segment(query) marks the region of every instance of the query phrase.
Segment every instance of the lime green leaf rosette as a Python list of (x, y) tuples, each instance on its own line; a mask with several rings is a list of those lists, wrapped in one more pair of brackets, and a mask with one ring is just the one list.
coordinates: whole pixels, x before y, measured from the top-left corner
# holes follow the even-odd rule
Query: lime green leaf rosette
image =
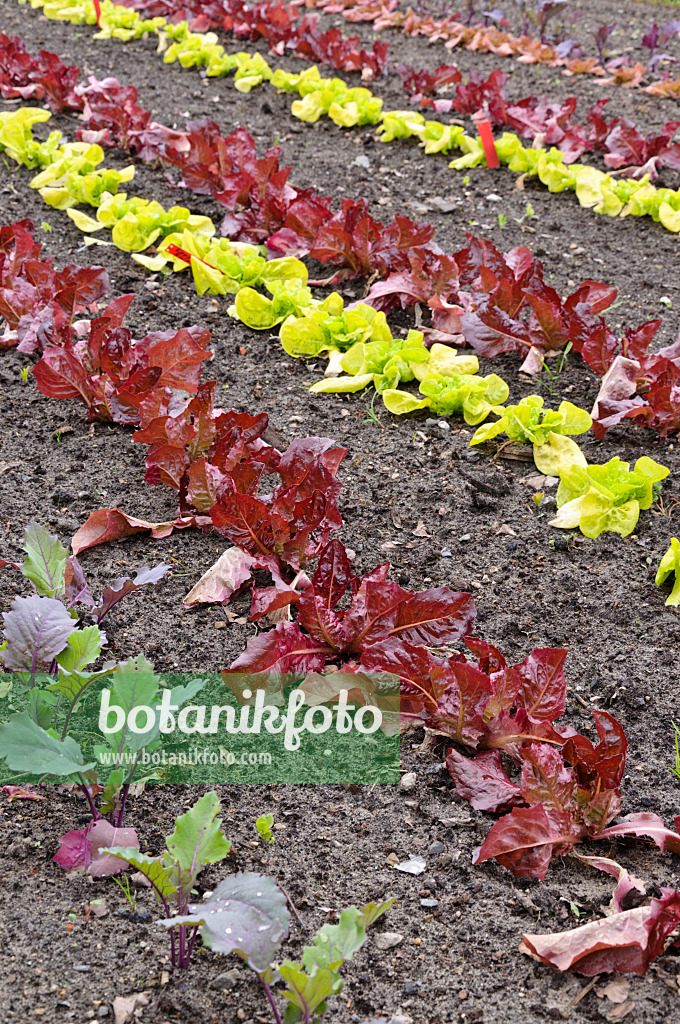
[(634, 530), (638, 522), (640, 510), (649, 509), (654, 497), (654, 485), (668, 476), (669, 470), (648, 457), (644, 456), (637, 460), (634, 469), (630, 470), (629, 464), (615, 457), (603, 465), (571, 465), (562, 468), (556, 500), (559, 512), (550, 525), (565, 529), (579, 528), (584, 535), (592, 539), (607, 531), (627, 536)]
[(389, 412), (399, 415), (430, 408), (436, 416), (462, 415), (468, 425), (476, 425), (483, 421), (497, 404), (506, 400), (509, 394), (508, 385), (497, 374), (492, 374), (485, 378), (472, 374), (451, 375), (433, 374), (425, 377), (420, 383), (419, 390), (425, 397), (420, 400), (410, 393), (396, 390), (387, 390), (383, 392), (383, 400)]
[(673, 586), (671, 591), (665, 602), (665, 606), (676, 606), (680, 605), (680, 541), (676, 538), (672, 536), (670, 546), (662, 558), (656, 575), (655, 582), (657, 586), (661, 586), (672, 572), (675, 578)]
[(350, 376), (331, 377), (316, 383), (309, 390), (315, 393), (329, 393), (357, 391), (371, 383), (381, 392), (388, 388), (395, 388), (400, 381), (410, 381), (414, 379), (414, 367), (424, 365), (429, 361), (429, 353), (423, 342), (423, 333), (411, 329), (405, 339), (395, 339), (390, 335), (371, 341), (356, 341), (336, 364)]
[[(281, 282), (288, 282), (291, 286), (302, 287), (307, 285), (307, 268), (301, 261), (291, 257), (268, 260), (263, 256), (264, 248), (246, 243), (240, 243), (217, 237), (208, 238), (185, 228), (183, 234), (168, 235), (158, 246), (157, 256), (133, 256), (135, 260), (153, 272), (183, 271), (190, 267), (198, 296), (207, 293), (215, 295), (235, 294), (242, 288), (274, 285), (274, 290)], [(189, 253), (193, 258), (190, 265), (182, 258), (171, 254), (167, 250), (172, 243)]]
[(32, 138), (32, 125), (48, 121), (51, 117), (50, 112), (39, 108), (25, 107), (15, 111), (0, 111), (0, 153), (6, 153), (10, 159), (29, 168), (43, 167), (48, 165), (56, 158), (62, 137), (61, 132), (53, 131), (46, 142), (40, 143)]
[(390, 343), (392, 336), (384, 314), (361, 302), (351, 310), (345, 310), (342, 296), (333, 292), (327, 299), (301, 317), (291, 317), (284, 322), (280, 330), (280, 341), (286, 353), (294, 358), (315, 357), (338, 350), (345, 352), (357, 343), (371, 341)]
[(100, 145), (76, 142), (63, 145), (56, 159), (31, 180), (31, 187), (38, 190), (46, 203), (54, 208), (64, 210), (81, 203), (98, 208), (104, 197), (117, 192), (119, 185), (133, 179), (135, 171), (132, 164), (120, 170), (97, 167), (105, 157)]
[(229, 315), (234, 316), (250, 328), (256, 330), (269, 330), (291, 316), (296, 316), (302, 311), (308, 309), (313, 301), (310, 289), (297, 283), (289, 284), (285, 282), (270, 282), (267, 286), (273, 294), (271, 299), (249, 287), (242, 288), (237, 292), (234, 305), (229, 308)]
[(585, 460), (575, 442), (556, 441), (555, 435), (575, 435), (585, 433), (592, 425), (592, 419), (586, 411), (567, 401), (563, 401), (557, 410), (545, 410), (542, 396), (530, 395), (515, 405), (492, 409), (500, 417), (496, 422), (485, 424), (476, 431), (470, 445), (477, 445), (502, 433), (507, 434), (508, 439), (517, 443), (531, 443), (534, 448), (534, 458), (537, 468), (547, 475), (556, 475), (559, 465), (574, 460), (585, 465)]
[(214, 224), (207, 216), (191, 214), (187, 208), (176, 206), (165, 210), (160, 203), (136, 197), (128, 198), (124, 192), (115, 195), (103, 194), (97, 211), (96, 220), (75, 209), (67, 209), (68, 214), (80, 230), (91, 233), (107, 228), (111, 229), (113, 243), (122, 251), (140, 252), (147, 248), (163, 235), (182, 234), (185, 230), (210, 238), (214, 235)]

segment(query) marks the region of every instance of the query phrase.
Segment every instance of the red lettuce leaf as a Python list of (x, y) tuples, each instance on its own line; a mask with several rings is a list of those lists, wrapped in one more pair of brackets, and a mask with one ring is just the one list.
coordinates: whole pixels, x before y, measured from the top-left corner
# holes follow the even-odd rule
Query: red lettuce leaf
[(471, 759), (459, 753), (455, 748), (450, 748), (446, 760), (446, 766), (453, 780), (457, 794), (471, 804), (475, 809), (497, 813), (509, 811), (512, 807), (520, 805), (524, 802), (518, 786), (513, 783), (503, 769), (500, 751), (483, 751)]
[(525, 808), (517, 807), (494, 824), (482, 845), (474, 850), (472, 859), (475, 865), (493, 857), (517, 877), (528, 877), (544, 879), (552, 856), (567, 853), (583, 837), (584, 829), (575, 823), (570, 815), (547, 810), (540, 802), (533, 806)]
[(209, 528), (213, 525), (208, 517), (180, 516), (174, 520), (158, 523), (153, 523), (127, 515), (118, 508), (101, 509), (91, 513), (86, 522), (75, 534), (71, 543), (72, 550), (75, 555), (88, 548), (119, 539), (141, 532), (149, 532), (152, 538), (157, 539), (169, 536), (176, 529), (182, 529), (190, 527)]
[(680, 923), (680, 893), (675, 889), (661, 888), (661, 899), (652, 899), (649, 905), (621, 912), (565, 932), (541, 935), (525, 934), (522, 939), (530, 951), (545, 963), (563, 971), (569, 970), (590, 977), (604, 973), (646, 973), (651, 962), (664, 952), (667, 938)]
[(648, 812), (626, 815), (621, 821), (607, 828), (600, 833), (596, 838), (614, 838), (634, 835), (652, 839), (662, 852), (669, 850), (680, 855), (680, 817), (675, 818), (676, 833), (665, 827), (662, 820), (656, 814)]
[(274, 628), (250, 638), (244, 651), (222, 675), (228, 686), (230, 676), (241, 676), (245, 673), (265, 673), (270, 677), (295, 672), (320, 672), (329, 657), (333, 655), (332, 649), (305, 635), (296, 622), (278, 622)]
[(537, 722), (552, 722), (564, 713), (566, 693), (566, 683), (563, 666), (567, 655), (567, 649), (536, 649), (521, 663), (512, 667), (511, 672), (515, 677), (517, 682), (516, 690), (518, 706), (524, 708), (530, 721)]

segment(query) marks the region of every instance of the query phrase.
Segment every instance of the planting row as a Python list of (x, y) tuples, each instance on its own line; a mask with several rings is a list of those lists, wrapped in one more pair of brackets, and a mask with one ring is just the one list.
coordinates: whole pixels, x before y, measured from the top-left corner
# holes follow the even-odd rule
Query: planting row
[[(643, 136), (627, 118), (616, 118), (608, 121), (601, 115), (607, 99), (593, 105), (587, 112), (588, 127), (584, 129), (573, 118), (578, 99), (572, 96), (560, 105), (544, 96), (539, 100), (533, 95), (510, 105), (505, 98), (506, 75), (499, 71), (492, 72), (486, 80), (473, 70), (465, 83), (456, 66), (442, 65), (433, 72), (417, 70), (406, 64), (397, 64), (396, 69), (412, 101), (441, 113), (452, 111), (470, 116), (484, 109), (492, 124), (507, 125), (533, 141), (539, 134), (547, 144), (562, 150), (568, 163), (589, 150), (603, 150), (607, 166), (638, 178), (649, 172), (652, 181), (664, 164), (680, 168), (680, 147), (670, 144), (679, 124), (670, 121), (659, 135)], [(201, 13), (191, 21), (191, 31), (224, 25), (238, 38), (266, 39), (271, 51), (280, 54), (284, 48), (304, 57), (346, 71), (360, 70), (366, 80), (386, 71), (387, 45), (376, 43), (370, 53), (356, 48), (359, 39), (344, 40), (337, 29), (319, 32), (316, 16), (307, 15), (297, 25), (297, 12), (276, 1), (264, 0), (248, 8), (241, 0), (225, 5), (216, 5), (213, 11), (201, 4)], [(189, 20), (186, 6), (161, 4), (166, 16), (174, 22)], [(165, 56), (176, 55), (183, 64), (188, 60), (187, 51), (172, 33), (175, 44)], [(250, 75), (238, 69), (236, 75), (237, 88), (248, 89)], [(455, 86), (453, 99), (436, 98), (436, 89)], [(215, 71), (217, 61), (204, 52), (208, 74)], [(127, 7), (145, 9), (140, 5), (127, 3)], [(258, 70), (253, 62), (251, 72)], [(104, 28), (103, 34), (114, 29)]]
[[(259, 3), (247, 8), (241, 0), (210, 0), (206, 3), (194, 0), (120, 0), (125, 7), (176, 22), (185, 19), (196, 32), (220, 27), (240, 38), (266, 38), (270, 44), (294, 38), (297, 7), (316, 8), (330, 14), (340, 13), (350, 22), (373, 22), (375, 31), (400, 27), (405, 35), (425, 35), (431, 42), (444, 41), (449, 50), (461, 45), (470, 51), (491, 53), (499, 57), (516, 57), (521, 63), (537, 63), (564, 68), (563, 74), (571, 76), (583, 74), (599, 76), (602, 85), (617, 84), (626, 87), (639, 87), (648, 72), (657, 73), (660, 66), (678, 62), (672, 55), (657, 51), (680, 34), (680, 21), (671, 20), (661, 25), (652, 22), (640, 43), (650, 51), (649, 67), (637, 62), (632, 67), (626, 56), (608, 60), (605, 48), (616, 24), (603, 24), (593, 33), (599, 59), (585, 57), (579, 44), (573, 39), (562, 38), (548, 42), (545, 34), (549, 23), (568, 0), (538, 0), (533, 11), (524, 0), (517, 0), (524, 18), (521, 37), (514, 36), (496, 26), (510, 27), (499, 9), (483, 11), (483, 24), (473, 24), (475, 2), (469, 2), (467, 21), (463, 24), (456, 15), (439, 20), (418, 14), (411, 7), (404, 13), (393, 0), (359, 0), (346, 3), (341, 0), (292, 0), (291, 5)], [(666, 70), (663, 79), (641, 88), (652, 95), (677, 97), (680, 88), (680, 78), (671, 80)], [(307, 15), (298, 30), (303, 34), (310, 20)], [(528, 35), (532, 23), (540, 39)], [(267, 9), (276, 7), (274, 16)]]
[[(425, 119), (415, 112), (382, 112), (382, 101), (365, 88), (350, 88), (340, 79), (323, 79), (314, 66), (299, 75), (272, 69), (261, 54), (227, 54), (213, 34), (191, 33), (186, 23), (158, 26), (155, 19), (125, 30), (123, 39), (154, 32), (173, 42), (163, 55), (166, 62), (178, 61), (185, 67), (203, 67), (208, 77), (235, 73), (235, 84), (244, 93), (265, 81), (285, 90), (299, 92), (302, 98), (291, 105), (293, 115), (307, 121), (315, 121), (324, 114), (343, 127), (367, 124), (382, 124), (381, 142), (417, 136), (427, 155), (461, 149), (464, 155), (450, 163), (457, 170), (499, 161), (522, 175), (535, 176), (553, 192), (573, 189), (581, 205), (611, 216), (650, 216), (670, 231), (680, 231), (680, 191), (652, 186), (649, 178), (664, 161), (677, 164), (677, 153), (670, 143), (678, 124), (670, 121), (661, 135), (644, 138), (629, 122), (607, 125), (598, 104), (590, 113), (592, 146), (606, 146), (606, 140), (613, 135), (609, 165), (620, 168), (627, 164), (642, 175), (641, 180), (614, 178), (594, 167), (565, 163), (565, 153), (556, 148), (525, 148), (515, 134), (506, 132), (495, 145), (486, 145), (457, 126)], [(488, 82), (473, 81), (461, 90), (460, 106), (468, 110), (490, 100), (500, 123), (521, 123), (523, 132), (529, 136), (544, 127), (572, 160), (590, 141), (578, 127), (559, 122), (574, 109), (550, 105), (537, 114), (537, 103), (530, 97), (527, 111), (520, 105), (506, 109), (500, 80)], [(48, 16), (86, 22), (88, 1), (74, 5), (68, 0), (57, 0), (44, 8)], [(125, 8), (112, 7), (112, 16), (128, 20), (139, 17)], [(631, 147), (643, 165), (629, 162)], [(116, 29), (110, 26), (101, 34), (117, 38)], [(55, 4), (65, 3), (63, 10)]]
[[(459, 795), (478, 809), (502, 815), (474, 856), (476, 864), (493, 857), (517, 876), (544, 878), (552, 857), (572, 850), (583, 839), (606, 840), (635, 836), (650, 838), (662, 849), (680, 853), (680, 837), (651, 813), (631, 815), (610, 826), (620, 809), (619, 786), (624, 773), (627, 744), (621, 725), (607, 712), (594, 712), (598, 743), (555, 721), (566, 709), (565, 650), (537, 649), (519, 664), (510, 667), (496, 647), (470, 635), (475, 612), (471, 596), (439, 590), (413, 596), (386, 580), (387, 565), (357, 581), (342, 545), (333, 540), (324, 550), (300, 600), (297, 623), (282, 623), (254, 640), (223, 678), (244, 704), (243, 673), (277, 669), (262, 685), (284, 687), (286, 671), (311, 705), (337, 698), (351, 681), (353, 699), (375, 692), (368, 676), (378, 671), (400, 678), (401, 700), (396, 725), (424, 724), (455, 741), (446, 761)], [(125, 798), (137, 764), (156, 733), (139, 736), (124, 728), (108, 739), (122, 765), (133, 752), (132, 769), (115, 768), (103, 786), (73, 738), (74, 722), (103, 679), (110, 688), (117, 711), (127, 713), (141, 702), (162, 712), (161, 692), (150, 665), (142, 658), (88, 672), (106, 638), (73, 614), (80, 603), (100, 623), (105, 613), (94, 604), (76, 558), (35, 524), (26, 531), (23, 573), (37, 591), (33, 598), (17, 598), (5, 619), (3, 665), (14, 671), (14, 687), (29, 699), (34, 712), (17, 714), (0, 728), (0, 750), (9, 767), (35, 775), (77, 780), (87, 795), (93, 814), (92, 824), (63, 836), (55, 861), (66, 870), (85, 869), (98, 878), (130, 865), (148, 877), (166, 913), (163, 925), (171, 930), (173, 966), (188, 967), (199, 929), (203, 944), (221, 953), (237, 952), (261, 977), (266, 987), (281, 978), (299, 992), (309, 983), (300, 966), (286, 963), (270, 974), (270, 965), (287, 932), (285, 901), (271, 880), (248, 873), (228, 876), (203, 905), (191, 905), (190, 895), (202, 866), (222, 860), (229, 848), (216, 819), (220, 804), (210, 793), (180, 818), (160, 857), (140, 853), (136, 830), (122, 826)], [(616, 913), (605, 920), (559, 935), (525, 936), (525, 940), (547, 963), (589, 974), (605, 971), (646, 970), (680, 920), (679, 893), (670, 890), (634, 911), (647, 931), (632, 962), (628, 941), (620, 942), (634, 920), (621, 901), (631, 886), (644, 893), (644, 886), (607, 858), (584, 857), (585, 863), (617, 876)], [(194, 701), (205, 681), (174, 687), (163, 702), (175, 710)], [(304, 954), (301, 963), (311, 978), (355, 952), (365, 937), (360, 929), (358, 945), (323, 964)], [(365, 927), (390, 905), (344, 912)], [(432, 652), (462, 639), (472, 660), (460, 652), (445, 658)], [(352, 603), (343, 613), (336, 609), (348, 589)], [(128, 590), (130, 581), (117, 581), (106, 593)], [(319, 675), (328, 660), (335, 664), (329, 674)], [(243, 931), (254, 915), (258, 927)], [(14, 794), (33, 797), (29, 789)]]
[[(429, 15), (420, 15), (410, 8), (405, 12), (400, 10), (394, 0), (307, 0), (293, 0), (293, 5), (319, 8), (328, 13), (341, 13), (349, 22), (372, 22), (376, 32), (388, 28), (400, 28), (404, 34), (415, 36), (421, 35), (433, 42), (443, 41), (447, 49), (463, 46), (470, 51), (492, 53), (498, 57), (514, 57), (523, 64), (540, 63), (552, 67), (562, 67), (565, 75), (595, 75), (602, 85), (616, 84), (626, 88), (639, 87), (649, 94), (664, 97), (677, 97), (680, 93), (680, 77), (672, 80), (666, 73), (663, 78), (646, 86), (640, 85), (647, 71), (656, 72), (658, 64), (675, 61), (670, 55), (656, 53), (657, 48), (677, 36), (680, 26), (677, 21), (670, 21), (662, 27), (653, 22), (645, 36), (644, 45), (650, 50), (651, 60), (648, 68), (638, 61), (631, 66), (626, 56), (607, 61), (604, 47), (616, 25), (600, 25), (594, 36), (599, 58), (583, 56), (574, 40), (565, 39), (554, 46), (545, 41), (545, 27), (566, 0), (539, 0), (535, 9), (536, 26), (542, 38), (538, 39), (526, 34), (527, 24), (521, 37), (514, 36), (492, 25), (473, 25), (461, 23), (455, 15), (439, 20)], [(159, 0), (143, 4), (143, 9), (155, 9)], [(487, 22), (498, 11), (486, 12)], [(518, 1), (525, 12), (528, 8), (524, 0)], [(192, 9), (192, 5), (184, 3), (182, 7)]]

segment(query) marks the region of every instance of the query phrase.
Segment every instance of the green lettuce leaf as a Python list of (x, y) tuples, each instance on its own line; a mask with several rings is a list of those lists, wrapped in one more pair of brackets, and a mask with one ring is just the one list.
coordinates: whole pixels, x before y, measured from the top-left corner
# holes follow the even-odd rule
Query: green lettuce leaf
[(663, 584), (668, 576), (673, 573), (675, 578), (672, 589), (665, 602), (666, 606), (676, 606), (680, 605), (680, 541), (676, 538), (672, 536), (669, 548), (663, 556), (661, 560), (656, 574), (655, 582), (658, 587)]

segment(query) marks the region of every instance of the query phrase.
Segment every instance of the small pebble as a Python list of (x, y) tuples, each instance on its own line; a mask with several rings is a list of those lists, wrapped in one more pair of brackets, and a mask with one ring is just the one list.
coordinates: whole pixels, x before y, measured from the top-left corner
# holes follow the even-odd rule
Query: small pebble
[(403, 775), (400, 780), (398, 787), (400, 792), (411, 792), (415, 789), (417, 782), (417, 776), (415, 772), (410, 772)]
[(399, 945), (403, 940), (403, 934), (394, 932), (383, 932), (375, 934), (374, 943), (377, 948), (384, 951)]
[(232, 989), (237, 985), (239, 978), (238, 971), (232, 970), (220, 974), (211, 981), (208, 987), (212, 990), (223, 991), (227, 991)]
[(444, 845), (441, 841), (435, 840), (431, 845), (429, 849), (429, 855), (437, 855), (442, 853), (446, 850)]

